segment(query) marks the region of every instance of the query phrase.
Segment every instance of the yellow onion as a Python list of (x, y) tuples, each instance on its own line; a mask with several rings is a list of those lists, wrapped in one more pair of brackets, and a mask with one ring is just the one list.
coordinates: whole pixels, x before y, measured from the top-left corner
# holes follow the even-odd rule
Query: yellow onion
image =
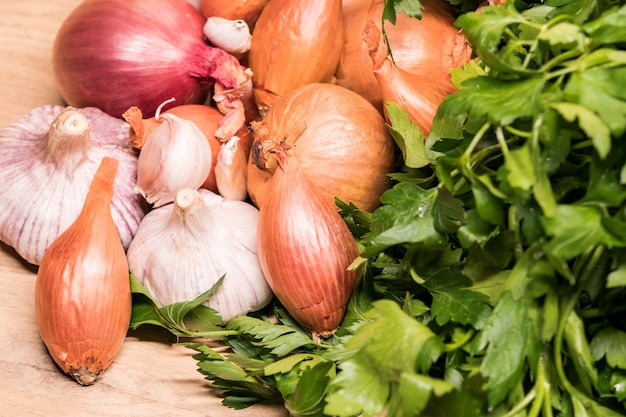
[(311, 331), (315, 338), (325, 338), (333, 334), (340, 324), (357, 277), (357, 271), (347, 269), (359, 253), (356, 243), (347, 226), (335, 208), (322, 194), (317, 186), (305, 176), (297, 157), (293, 155), (294, 148), (280, 150), (278, 154), (279, 167), (271, 181), (266, 204), (260, 209), (257, 239), (257, 249), (263, 272), (273, 292), (294, 319)]
[(197, 5), (202, 16), (209, 18), (215, 16), (231, 20), (243, 19), (252, 30), (261, 12), (269, 0), (231, 0), (227, 1), (207, 0), (199, 0)]
[[(423, 75), (406, 71), (393, 64), (380, 32), (372, 20), (368, 22), (363, 34), (363, 38), (369, 49), (374, 69), (373, 71), (379, 84), (383, 100), (395, 102), (408, 112), (409, 118), (418, 126), (426, 138), (432, 129), (433, 119), (438, 107), (445, 97), (456, 90), (449, 77), (427, 77)], [(390, 122), (385, 108), (384, 109), (386, 120)]]
[[(455, 17), (448, 3), (444, 0), (422, 0), (423, 14), (421, 21), (402, 12), (397, 14), (395, 26), (386, 21), (385, 28), (395, 64), (402, 69), (411, 73), (420, 74), (424, 80), (435, 79), (450, 80), (450, 69), (460, 66), (470, 59), (472, 50), (464, 35), (454, 26)], [(373, 73), (367, 46), (362, 39), (362, 33), (368, 21), (373, 20), (380, 31), (382, 27), (381, 18), (384, 4), (384, 0), (343, 0), (344, 46), (342, 57), (336, 72), (337, 84), (352, 90), (367, 98), (379, 111), (383, 112), (383, 99), (381, 90)]]
[(118, 161), (105, 156), (96, 172), (82, 210), (76, 219), (50, 246), (44, 255), (38, 271), (35, 289), (36, 317), (41, 337), (51, 356), (62, 370), (73, 377), (80, 385), (90, 385), (113, 362), (125, 339), (131, 316), (131, 294), (127, 258), (112, 218), (110, 205), (113, 194), (113, 182), (117, 171)]
[(353, 203), (362, 210), (371, 211), (380, 204), (380, 195), (391, 185), (388, 175), (394, 168), (394, 144), (382, 116), (366, 99), (342, 87), (330, 84), (315, 83), (303, 86), (280, 98), (261, 122), (252, 124), (254, 138), (248, 165), (248, 193), (257, 207), (262, 208), (267, 197), (269, 182), (277, 167), (276, 151), (283, 147), (292, 147), (294, 157), (298, 159), (303, 174), (319, 188), (327, 201), (334, 204), (334, 197)]
[(252, 77), (255, 100), (262, 113), (274, 104), (277, 98), (307, 83), (331, 82), (341, 55), (342, 45), (342, 33), (341, 0), (272, 0), (263, 9), (252, 34), (252, 42), (248, 57), (249, 65), (253, 73)]

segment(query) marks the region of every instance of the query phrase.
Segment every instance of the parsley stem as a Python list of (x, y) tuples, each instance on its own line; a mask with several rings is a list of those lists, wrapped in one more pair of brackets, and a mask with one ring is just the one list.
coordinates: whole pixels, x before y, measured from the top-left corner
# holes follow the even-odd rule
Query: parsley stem
[(200, 338), (217, 338), (225, 336), (237, 336), (241, 334), (241, 331), (231, 330), (222, 330), (220, 331), (194, 332), (186, 331), (186, 336)]
[(519, 260), (522, 256), (524, 252), (519, 222), (517, 220), (517, 211), (515, 205), (510, 205), (508, 212), (508, 225), (509, 229), (513, 232), (514, 238), (514, 255), (516, 260)]
[(470, 330), (466, 332), (464, 336), (459, 340), (453, 343), (445, 344), (445, 351), (447, 352), (451, 352), (460, 348), (470, 341), (474, 335), (475, 334), (475, 330), (474, 329), (470, 329)]
[(554, 339), (553, 352), (556, 371), (562, 385), (571, 396), (586, 400), (586, 396), (570, 383), (564, 369), (562, 358), (562, 352), (564, 348), (563, 343), (565, 329), (569, 316), (573, 311), (578, 301), (580, 293), (586, 284), (588, 279), (593, 276), (594, 267), (599, 263), (604, 253), (604, 246), (596, 246), (589, 257), (589, 262), (580, 262), (586, 265), (580, 272), (577, 282), (577, 286), (572, 292), (569, 298), (565, 302), (560, 313), (560, 317)]
[(524, 410), (535, 398), (537, 394), (535, 387), (533, 387), (523, 399), (518, 403), (508, 412), (501, 417), (512, 417), (516, 416)]
[(485, 134), (491, 126), (491, 123), (484, 123), (478, 131), (474, 136), (466, 149), (461, 157), (462, 166), (465, 176), (469, 178), (473, 178), (471, 163), (472, 159), (471, 156), (477, 146)]
[(509, 156), (509, 150), (504, 134), (502, 127), (498, 126), (495, 131), (496, 137), (501, 149), (503, 155), (506, 160)]
[(553, 58), (540, 67), (539, 72), (547, 74), (549, 78), (556, 78), (580, 69), (574, 66), (569, 66), (553, 72), (551, 74), (549, 71), (563, 62), (567, 61), (567, 60), (579, 57), (583, 53), (579, 50), (569, 50), (558, 55)]
[(503, 128), (505, 129), (510, 133), (511, 133), (516, 136), (523, 138), (530, 139), (532, 134), (532, 132), (523, 131), (514, 127), (510, 125), (508, 125)]

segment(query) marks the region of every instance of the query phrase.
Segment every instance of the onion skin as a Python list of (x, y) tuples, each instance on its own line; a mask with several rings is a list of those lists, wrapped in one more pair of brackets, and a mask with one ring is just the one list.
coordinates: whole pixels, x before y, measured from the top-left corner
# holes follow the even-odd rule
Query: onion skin
[(253, 124), (254, 139), (248, 165), (248, 192), (253, 202), (261, 209), (265, 204), (270, 180), (277, 166), (275, 150), (282, 141), (289, 142), (293, 148), (293, 154), (305, 176), (317, 186), (330, 204), (334, 204), (335, 196), (346, 203), (351, 202), (361, 210), (370, 211), (380, 205), (380, 195), (391, 186), (391, 182), (387, 174), (393, 171), (395, 165), (394, 144), (382, 116), (366, 99), (346, 89), (332, 84), (316, 83), (301, 87), (278, 100), (260, 123)]
[(347, 269), (359, 253), (356, 243), (347, 226), (335, 208), (306, 177), (300, 168), (298, 159), (286, 150), (271, 181), (266, 202), (259, 215), (259, 225), (257, 237), (257, 247), (263, 273), (276, 297), (299, 323), (310, 330), (315, 338), (327, 338), (335, 332), (342, 320), (357, 277), (357, 271)]
[(54, 40), (52, 52), (52, 64), (58, 87), (63, 98), (67, 103), (76, 107), (95, 106), (118, 118), (130, 107), (134, 105), (140, 108), (146, 117), (151, 117), (162, 102), (172, 97), (180, 104), (205, 102), (212, 83), (219, 80), (227, 88), (235, 88), (247, 78), (238, 60), (220, 49), (212, 47), (204, 42), (203, 29), (205, 20), (197, 9), (187, 1), (173, 0), (86, 0), (78, 5), (63, 22)]
[(262, 113), (271, 107), (277, 98), (305, 84), (333, 81), (335, 71), (341, 55), (343, 22), (341, 16), (341, 0), (272, 0), (264, 8), (258, 19), (252, 35), (252, 42), (248, 57), (249, 65), (253, 73), (254, 94), (257, 105)]
[[(425, 77), (421, 74), (411, 73), (400, 68), (393, 64), (379, 30), (373, 21), (369, 21), (363, 33), (363, 39), (368, 46), (373, 64), (373, 71), (380, 88), (383, 100), (395, 102), (407, 112), (411, 121), (417, 124), (426, 139), (430, 133), (437, 108), (446, 97), (457, 89), (448, 77)], [(384, 112), (386, 121), (390, 123), (386, 108)]]
[[(422, 0), (423, 14), (421, 21), (404, 13), (397, 13), (396, 24), (385, 22), (385, 28), (395, 63), (399, 68), (410, 73), (419, 74), (428, 79), (434, 78), (450, 80), (450, 69), (461, 66), (471, 58), (472, 50), (466, 38), (454, 25), (455, 17), (449, 4), (444, 0)], [(373, 20), (378, 29), (382, 31), (381, 18), (384, 4), (384, 0), (343, 0), (344, 47), (341, 59), (336, 72), (337, 84), (352, 90), (367, 98), (382, 114), (384, 110), (382, 93), (373, 72), (367, 46), (362, 39), (362, 33), (368, 21)]]
[(41, 337), (51, 356), (62, 370), (73, 377), (80, 385), (90, 385), (113, 362), (125, 339), (131, 316), (131, 295), (126, 254), (121, 244), (111, 215), (110, 204), (113, 193), (113, 180), (117, 171), (118, 160), (105, 157), (96, 173), (82, 211), (74, 223), (54, 241), (46, 252), (39, 267), (35, 288), (36, 317)]

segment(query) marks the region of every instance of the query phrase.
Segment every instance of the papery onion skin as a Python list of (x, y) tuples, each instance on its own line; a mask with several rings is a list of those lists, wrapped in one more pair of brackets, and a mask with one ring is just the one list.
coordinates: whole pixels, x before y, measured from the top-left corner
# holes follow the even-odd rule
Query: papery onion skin
[(248, 57), (249, 65), (253, 73), (254, 95), (257, 104), (262, 113), (272, 106), (277, 98), (305, 84), (333, 81), (334, 73), (340, 58), (342, 47), (342, 37), (341, 0), (272, 0), (264, 8), (253, 31), (252, 42)]
[[(430, 77), (426, 78), (422, 75), (408, 72), (394, 65), (388, 53), (381, 34), (378, 28), (373, 21), (369, 21), (363, 33), (363, 38), (370, 50), (370, 54), (373, 64), (373, 72), (379, 85), (383, 100), (394, 102), (407, 111), (410, 120), (417, 124), (426, 139), (430, 133), (437, 108), (446, 97), (457, 89), (448, 77)], [(387, 122), (391, 123), (385, 107), (384, 114)]]
[[(408, 72), (422, 75), (425, 79), (438, 78), (450, 80), (450, 69), (461, 66), (471, 58), (472, 50), (471, 46), (463, 34), (454, 26), (455, 16), (449, 4), (444, 0), (422, 0), (423, 10), (422, 20), (410, 16), (403, 12), (396, 14), (396, 25), (386, 22), (385, 29), (395, 65)], [(352, 90), (365, 97), (383, 114), (384, 109), (382, 92), (373, 73), (367, 46), (362, 39), (362, 33), (368, 21), (373, 20), (378, 28), (382, 28), (381, 17), (384, 5), (384, 0), (343, 0), (344, 40), (343, 53), (336, 72), (337, 84)]]
[(86, 0), (78, 5), (63, 22), (53, 43), (52, 62), (57, 85), (63, 98), (68, 104), (78, 107), (97, 107), (118, 118), (131, 106), (138, 106), (146, 117), (153, 116), (160, 103), (175, 96), (177, 105), (188, 103), (201, 103), (205, 101), (211, 86), (217, 79), (228, 88), (236, 87), (244, 78), (243, 73), (244, 69), (236, 58), (219, 49), (206, 44), (203, 37), (203, 27), (205, 20), (197, 9), (186, 1), (172, 0)]
[(91, 385), (101, 373), (105, 371), (114, 360), (122, 345), (127, 333), (131, 314), (131, 295), (126, 254), (120, 242), (110, 211), (110, 202), (113, 195), (113, 179), (117, 170), (118, 161), (107, 157), (103, 159), (100, 168), (95, 175), (83, 209), (72, 225), (52, 243), (43, 258), (38, 271), (35, 289), (35, 300), (36, 316), (40, 334), (51, 356), (63, 371), (72, 376), (80, 385)]
[(347, 270), (359, 253), (356, 243), (347, 226), (335, 208), (306, 177), (300, 168), (298, 159), (292, 155), (285, 157), (271, 180), (266, 202), (260, 211), (257, 247), (262, 268), (269, 284), (278, 299), (298, 322), (312, 331), (314, 337), (325, 338), (333, 334), (342, 320), (357, 277), (357, 270)]
[[(254, 139), (248, 166), (248, 192), (253, 202), (260, 208), (264, 206), (270, 179), (276, 166), (276, 158), (271, 152), (283, 139), (293, 144), (293, 151), (305, 176), (321, 189), (327, 200), (333, 204), (336, 197), (347, 203), (352, 202), (361, 210), (370, 211), (380, 205), (380, 195), (392, 185), (388, 174), (393, 171), (395, 165), (394, 144), (382, 116), (366, 99), (351, 91), (333, 84), (317, 83), (304, 86), (284, 96), (274, 104), (261, 123), (253, 125)], [(262, 159), (266, 159), (270, 169), (259, 169)]]
[(137, 153), (128, 143), (128, 124), (95, 108), (69, 109), (84, 115), (91, 123), (86, 156), (80, 157), (81, 162), (70, 174), (66, 171), (64, 159), (71, 157), (66, 150), (60, 149), (60, 155), (55, 155), (57, 168), (44, 161), (50, 158), (45, 143), (52, 124), (62, 112), (67, 111), (67, 106), (45, 105), (33, 109), (15, 122), (0, 130), (0, 180), (3, 184), (3, 194), (0, 206), (0, 240), (14, 248), (19, 255), (31, 264), (38, 265), (49, 245), (73, 222), (80, 211), (89, 188), (90, 183), (103, 157), (108, 156), (119, 160), (119, 172), (115, 179), (115, 192), (112, 203), (112, 212), (123, 246), (127, 248), (145, 214), (147, 208), (142, 198), (133, 192), (137, 176)]

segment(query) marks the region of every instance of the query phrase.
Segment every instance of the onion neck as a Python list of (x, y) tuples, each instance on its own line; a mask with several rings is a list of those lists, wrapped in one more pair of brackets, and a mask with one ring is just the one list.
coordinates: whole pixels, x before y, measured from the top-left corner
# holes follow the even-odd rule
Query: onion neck
[(263, 122), (253, 122), (251, 126), (256, 136), (251, 149), (251, 158), (253, 163), (260, 169), (266, 172), (273, 173), (293, 147), (295, 143), (306, 130), (306, 122), (302, 121), (287, 128), (287, 132), (278, 140), (273, 139), (269, 137), (269, 127)]
[(87, 160), (87, 156), (90, 145), (90, 140), (91, 122), (74, 107), (68, 106), (60, 113), (52, 123), (44, 141), (45, 156), (44, 162), (53, 166), (54, 169), (64, 171), (69, 178), (81, 164)]

